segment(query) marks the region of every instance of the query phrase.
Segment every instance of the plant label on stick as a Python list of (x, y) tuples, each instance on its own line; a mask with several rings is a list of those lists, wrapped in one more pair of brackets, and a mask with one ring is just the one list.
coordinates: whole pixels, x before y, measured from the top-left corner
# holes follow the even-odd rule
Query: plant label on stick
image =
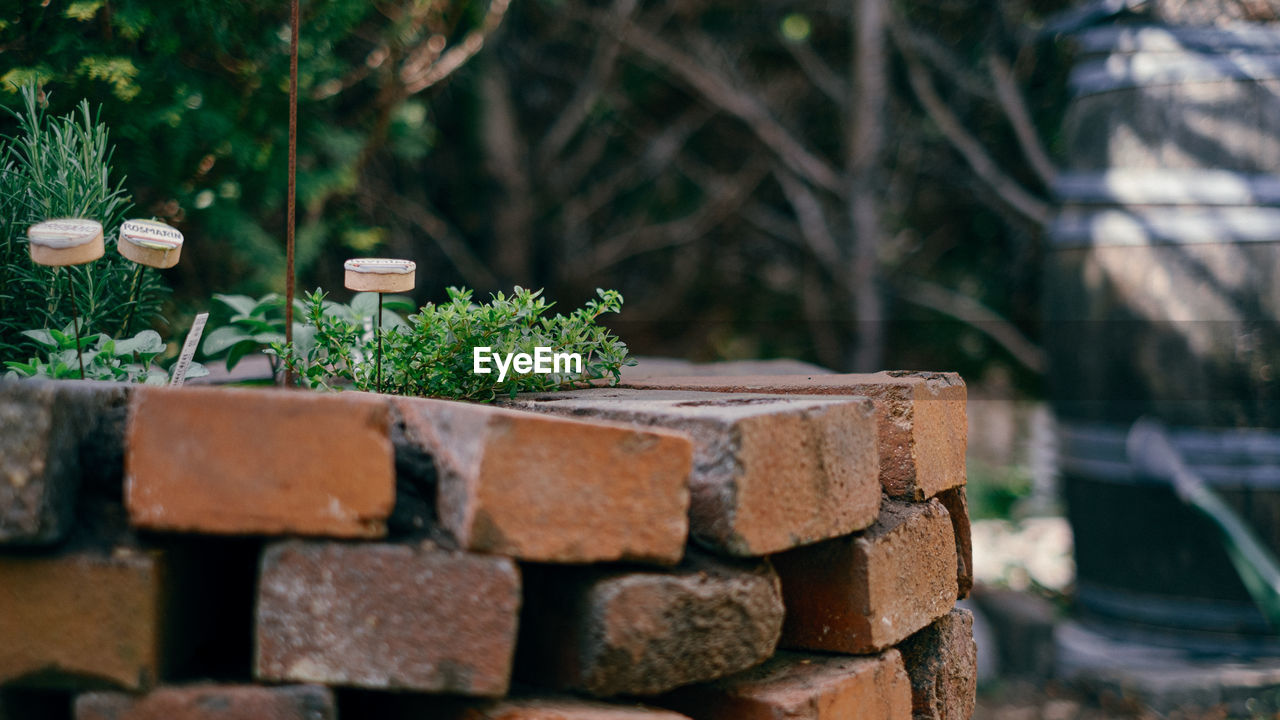
[(383, 258), (357, 258), (347, 260), (344, 264), (344, 285), (349, 289), (359, 291), (369, 291), (381, 293), (411, 291), (415, 285), (416, 262), (407, 260)]
[(186, 338), (180, 355), (171, 372), (170, 387), (180, 387), (183, 383), (201, 338), (209, 313), (205, 312), (197, 315)]
[(39, 265), (50, 266), (64, 266), (84, 264), (99, 259), (104, 253), (103, 227), (98, 221), (81, 218), (62, 218), (47, 220), (30, 226), (28, 230), (29, 249), (32, 260)]
[(344, 285), (349, 289), (360, 291), (370, 291), (378, 293), (378, 304), (375, 322), (375, 334), (377, 338), (375, 389), (381, 393), (382, 334), (381, 330), (383, 294), (389, 292), (404, 292), (414, 289), (415, 282), (416, 263), (408, 260), (384, 258), (356, 258), (347, 260), (344, 264)]
[(162, 222), (151, 220), (129, 220), (122, 224), (119, 233), (117, 248), (122, 255), (139, 264), (161, 269), (173, 267), (179, 260), (184, 238), (180, 231)]

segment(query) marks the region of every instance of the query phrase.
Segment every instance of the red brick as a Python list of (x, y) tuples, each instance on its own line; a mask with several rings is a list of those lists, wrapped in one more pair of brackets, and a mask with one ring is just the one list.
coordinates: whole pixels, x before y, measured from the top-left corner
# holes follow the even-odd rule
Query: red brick
[(973, 634), (973, 614), (967, 609), (955, 609), (903, 642), (900, 646), (911, 681), (914, 717), (918, 720), (969, 720), (974, 711), (977, 685), (977, 649)]
[(521, 591), (519, 571), (510, 559), (440, 550), (427, 546), (290, 541), (270, 546), (264, 553), (258, 596), (256, 634), (256, 677), (261, 680), (489, 696), (504, 695), (508, 686), (514, 650)]
[(958, 487), (938, 493), (937, 498), (947, 510), (951, 520), (956, 543), (957, 559), (957, 573), (958, 595), (960, 599), (967, 598), (973, 586), (973, 558), (971, 528), (965, 487)]
[(850, 533), (873, 523), (880, 499), (873, 408), (869, 401), (859, 398), (784, 398), (776, 396), (603, 389), (521, 396), (513, 404), (526, 409), (662, 427), (687, 433), (694, 441), (690, 531), (695, 540), (718, 552), (741, 556), (759, 556)]
[(578, 563), (623, 560), (674, 564), (681, 558), (688, 534), (688, 478), (693, 448), (687, 438), (674, 433), (564, 419), (474, 404), (420, 399), (403, 399), (396, 402), (409, 442), (432, 457), (437, 471), (439, 515), (442, 523), (465, 549), (545, 562)]
[(464, 710), (455, 715), (441, 716), (443, 720), (689, 720), (686, 716), (667, 710), (632, 704), (615, 704), (572, 698), (530, 698), (526, 699), (509, 699)]
[(882, 372), (873, 374), (728, 377), (663, 377), (625, 381), (623, 387), (741, 393), (772, 393), (792, 395), (853, 395), (871, 397), (878, 406), (881, 479), (885, 490), (891, 497), (921, 501), (942, 491), (966, 483), (965, 458), (967, 437), (966, 388), (960, 377), (953, 373)]
[(695, 720), (909, 720), (912, 712), (911, 686), (901, 656), (895, 648), (878, 655), (855, 657), (804, 654), (781, 652), (761, 666), (713, 683), (681, 689), (662, 699), (661, 703), (685, 713)]
[(148, 388), (135, 392), (127, 434), (126, 465), (126, 501), (132, 524), (144, 529), (232, 534), (297, 534), (342, 537), (378, 537), (385, 534), (385, 522), (394, 504), (394, 453), (389, 434), (389, 407), (377, 396), (354, 393), (333, 394), (223, 388)]
[[(123, 417), (129, 391), (122, 384), (74, 381), (0, 380), (0, 478), (0, 544), (45, 545), (62, 541), (73, 523), (74, 503), (85, 471), (119, 472), (120, 431), (115, 420)], [(116, 460), (115, 467), (86, 468), (81, 458), (91, 444), (110, 445)], [(94, 462), (103, 462), (103, 458), (85, 458)]]
[(775, 651), (784, 613), (777, 576), (767, 563), (724, 564), (696, 556), (675, 570), (627, 572), (581, 569), (529, 570), (517, 676), (532, 684), (602, 696), (656, 694), (686, 684), (719, 678), (762, 662)]
[(957, 601), (956, 552), (949, 516), (937, 499), (919, 504), (886, 501), (875, 525), (860, 534), (802, 548), (776, 556), (773, 561), (781, 578), (787, 614), (781, 645), (785, 647), (853, 653), (875, 652), (894, 645), (947, 613)]
[(70, 687), (105, 681), (127, 689), (145, 688), (162, 676), (164, 569), (160, 554), (121, 550), (111, 556), (88, 553), (35, 556), (0, 556), (0, 677), (0, 685), (17, 680), (32, 684)]
[(180, 687), (162, 687), (142, 696), (110, 692), (85, 693), (76, 698), (74, 709), (75, 720), (336, 720), (337, 713), (332, 692), (327, 688), (315, 686), (266, 687), (255, 686), (196, 685)]

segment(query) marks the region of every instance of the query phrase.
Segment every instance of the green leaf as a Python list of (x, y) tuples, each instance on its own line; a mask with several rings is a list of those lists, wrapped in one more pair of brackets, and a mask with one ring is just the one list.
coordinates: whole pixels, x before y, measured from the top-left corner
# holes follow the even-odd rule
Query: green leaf
[(202, 346), (203, 353), (208, 357), (217, 355), (227, 350), (238, 343), (252, 340), (251, 336), (235, 326), (228, 325), (216, 328), (204, 338)]
[(228, 371), (232, 370), (240, 361), (244, 357), (255, 351), (256, 347), (251, 342), (244, 342), (232, 345), (226, 359), (226, 367)]
[(116, 341), (116, 351), (118, 355), (136, 354), (157, 354), (164, 351), (165, 345), (157, 331), (147, 329), (140, 332), (132, 338)]
[(56, 348), (60, 346), (59, 341), (55, 338), (50, 330), (44, 329), (37, 329), (33, 330), (24, 330), (21, 334), (31, 338), (40, 344), (52, 348)]
[(244, 316), (251, 316), (258, 309), (259, 303), (249, 296), (241, 295), (234, 295), (214, 294), (213, 298), (232, 309), (237, 315)]

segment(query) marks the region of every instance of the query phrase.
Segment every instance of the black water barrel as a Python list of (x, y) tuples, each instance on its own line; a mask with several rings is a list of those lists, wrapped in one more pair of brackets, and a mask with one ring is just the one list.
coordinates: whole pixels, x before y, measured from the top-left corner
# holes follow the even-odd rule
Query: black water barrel
[(1135, 418), (1153, 416), (1172, 428), (1173, 443), (1280, 556), (1280, 30), (1271, 27), (1201, 28), (1118, 26), (1092, 30), (1079, 37), (1081, 53), (1070, 80), (1075, 94), (1064, 125), (1069, 163), (1054, 189), (1062, 207), (1051, 228), (1044, 297), (1051, 402), (1059, 421), (1063, 488), (1076, 544), (1077, 606), (1084, 615), (1137, 629), (1148, 628), (1173, 644), (1246, 651), (1280, 652), (1280, 631), (1267, 627), (1232, 567), (1214, 527), (1179, 501), (1166, 484), (1133, 475), (1124, 456), (1125, 433)]

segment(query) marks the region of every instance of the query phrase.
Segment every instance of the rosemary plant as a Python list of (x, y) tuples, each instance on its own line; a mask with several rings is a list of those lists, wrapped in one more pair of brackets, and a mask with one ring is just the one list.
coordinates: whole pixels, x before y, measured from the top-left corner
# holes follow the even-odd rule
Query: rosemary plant
[[(71, 321), (72, 311), (66, 272), (71, 274), (81, 326), (91, 333), (117, 337), (148, 327), (157, 317), (167, 289), (155, 270), (137, 266), (116, 252), (116, 231), (132, 205), (121, 178), (112, 178), (111, 166), (113, 151), (108, 131), (84, 101), (72, 115), (48, 117), (38, 102), (34, 84), (23, 89), (23, 110), (15, 116), (19, 130), (14, 136), (0, 138), (0, 360), (22, 360), (44, 349), (25, 330), (63, 328)], [(86, 265), (53, 269), (34, 264), (29, 257), (25, 230), (33, 223), (57, 217), (83, 217), (101, 221), (107, 233), (105, 257)]]

